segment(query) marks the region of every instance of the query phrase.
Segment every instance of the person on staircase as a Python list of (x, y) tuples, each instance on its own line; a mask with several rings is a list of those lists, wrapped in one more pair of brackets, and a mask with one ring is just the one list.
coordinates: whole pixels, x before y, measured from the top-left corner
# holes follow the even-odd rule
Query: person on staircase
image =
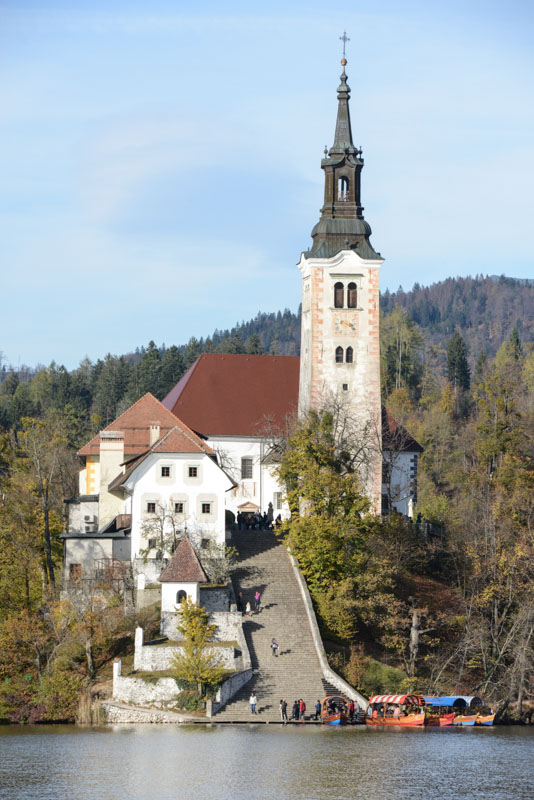
[(321, 704), (320, 700), (318, 700), (315, 705), (315, 719), (317, 722), (320, 718), (321, 714)]
[(299, 717), (299, 701), (295, 700), (292, 709), (292, 713), (291, 720), (294, 721), (298, 721)]
[(270, 646), (272, 651), (272, 655), (275, 657), (279, 656), (278, 655), (279, 646), (276, 640), (273, 638)]
[(280, 708), (281, 722), (285, 724), (286, 723), (288, 722), (287, 711), (287, 702), (285, 698), (283, 698), (280, 702)]
[(257, 698), (255, 694), (255, 692), (251, 692), (250, 699), (249, 697), (249, 702), (252, 714), (256, 715), (256, 710)]
[(257, 590), (255, 594), (255, 613), (259, 613), (261, 610), (261, 594), (259, 590)]
[(306, 705), (303, 699), (301, 698), (299, 702), (299, 720), (304, 722), (305, 718)]

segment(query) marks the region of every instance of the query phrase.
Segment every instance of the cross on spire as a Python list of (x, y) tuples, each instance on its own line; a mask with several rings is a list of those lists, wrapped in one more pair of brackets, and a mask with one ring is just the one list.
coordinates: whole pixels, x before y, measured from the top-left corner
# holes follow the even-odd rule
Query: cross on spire
[(346, 31), (344, 31), (343, 36), (339, 37), (340, 40), (343, 41), (343, 57), (347, 56), (346, 55), (346, 43), (351, 39), (346, 35)]

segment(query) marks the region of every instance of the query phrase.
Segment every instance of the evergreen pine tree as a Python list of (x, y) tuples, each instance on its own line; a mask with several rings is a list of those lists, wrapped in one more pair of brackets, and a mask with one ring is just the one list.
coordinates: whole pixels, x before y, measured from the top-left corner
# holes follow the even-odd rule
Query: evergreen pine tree
[(263, 348), (261, 340), (257, 333), (253, 333), (248, 339), (246, 343), (246, 352), (250, 354), (263, 354)]
[(516, 360), (521, 360), (523, 353), (522, 344), (519, 335), (517, 323), (512, 331), (508, 344), (509, 354)]
[(455, 388), (459, 388), (464, 390), (468, 390), (470, 385), (470, 370), (467, 358), (467, 348), (465, 342), (456, 330), (449, 342), (447, 349), (447, 379)]

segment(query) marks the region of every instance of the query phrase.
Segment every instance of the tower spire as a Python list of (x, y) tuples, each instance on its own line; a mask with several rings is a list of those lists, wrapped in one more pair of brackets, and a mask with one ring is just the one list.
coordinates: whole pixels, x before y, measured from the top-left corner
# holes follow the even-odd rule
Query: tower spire
[(337, 90), (338, 106), (334, 142), (321, 161), (321, 166), (325, 174), (324, 204), (321, 210), (321, 218), (312, 231), (313, 245), (307, 256), (330, 258), (343, 249), (354, 249), (362, 258), (375, 259), (381, 258), (373, 249), (370, 243), (371, 228), (364, 219), (361, 201), (361, 173), (364, 163), (361, 150), (354, 146), (351, 125), (349, 102), (351, 93), (346, 72), (347, 59), (345, 54), (346, 44), (350, 40), (345, 31), (340, 39), (343, 43), (342, 72)]

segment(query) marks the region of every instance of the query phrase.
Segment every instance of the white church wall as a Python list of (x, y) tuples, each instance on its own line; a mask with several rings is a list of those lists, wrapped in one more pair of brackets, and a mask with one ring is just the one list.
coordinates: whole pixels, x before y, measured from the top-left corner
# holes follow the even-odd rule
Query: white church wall
[[(236, 516), (241, 505), (249, 502), (257, 506), (261, 513), (268, 511), (270, 501), (274, 505), (276, 493), (280, 494), (282, 490), (273, 473), (272, 467), (262, 462), (269, 449), (268, 441), (261, 437), (250, 437), (210, 436), (208, 440), (210, 445), (218, 455), (221, 465), (238, 484), (235, 489), (227, 493), (225, 498), (226, 508)], [(243, 477), (243, 469), (248, 467), (242, 463), (244, 459), (252, 459), (252, 473), (250, 478)], [(275, 518), (279, 512), (284, 516), (289, 509), (285, 506), (274, 513)]]

